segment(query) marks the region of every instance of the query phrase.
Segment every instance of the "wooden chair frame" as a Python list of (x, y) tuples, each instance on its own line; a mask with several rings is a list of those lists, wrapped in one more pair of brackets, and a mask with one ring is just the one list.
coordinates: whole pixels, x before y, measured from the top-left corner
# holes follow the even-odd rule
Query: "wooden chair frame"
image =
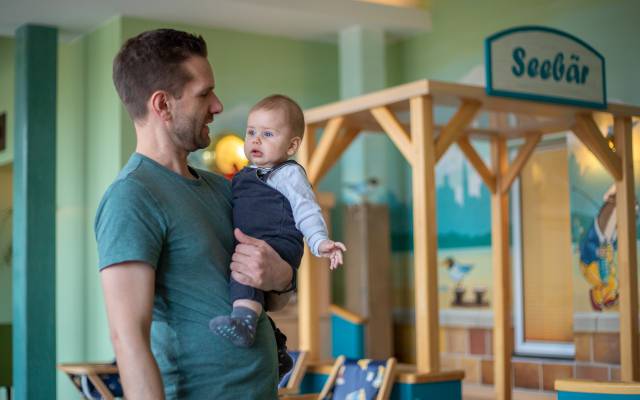
[(293, 367), (293, 369), (286, 387), (278, 389), (278, 395), (293, 394), (299, 393), (300, 384), (305, 375), (308, 359), (308, 352), (304, 351), (299, 351), (299, 355)]
[(109, 374), (118, 373), (118, 367), (112, 364), (98, 363), (78, 363), (76, 364), (62, 364), (58, 365), (58, 369), (64, 372), (72, 379), (72, 375), (86, 375), (90, 381), (95, 387), (96, 389), (105, 400), (113, 400), (116, 398), (99, 376), (99, 374)]
[[(386, 365), (386, 370), (384, 379), (380, 389), (376, 398), (376, 400), (387, 400), (390, 396), (395, 375), (396, 359), (392, 357), (387, 360)], [(316, 399), (320, 400), (324, 399), (328, 394), (335, 384), (340, 368), (342, 367), (346, 360), (345, 356), (339, 356), (334, 363), (329, 377), (325, 383), (322, 390)]]

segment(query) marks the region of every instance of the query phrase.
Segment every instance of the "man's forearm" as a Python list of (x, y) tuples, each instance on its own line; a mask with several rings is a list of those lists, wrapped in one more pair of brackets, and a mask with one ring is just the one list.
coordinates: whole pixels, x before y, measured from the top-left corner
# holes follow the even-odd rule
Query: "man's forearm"
[(267, 307), (267, 311), (276, 311), (280, 310), (286, 306), (292, 296), (292, 292), (280, 294), (275, 293), (271, 292), (267, 292), (266, 295), (267, 295), (266, 302)]
[(129, 344), (114, 340), (114, 345), (118, 367), (126, 398), (129, 400), (147, 399), (152, 400), (161, 400), (165, 399), (161, 376), (158, 367), (152, 354), (148, 342), (141, 340), (131, 340)]
[(101, 279), (104, 293), (111, 338), (115, 352), (121, 379), (127, 400), (165, 399), (164, 391), (158, 367), (151, 352), (150, 343), (150, 334), (154, 293), (155, 270), (147, 264), (131, 262), (113, 265), (101, 271)]

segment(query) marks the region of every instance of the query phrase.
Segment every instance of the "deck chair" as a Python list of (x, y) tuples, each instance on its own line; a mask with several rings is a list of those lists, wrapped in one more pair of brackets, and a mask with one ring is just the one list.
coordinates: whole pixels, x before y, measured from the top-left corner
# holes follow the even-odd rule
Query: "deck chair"
[(288, 351), (288, 353), (291, 357), (293, 361), (293, 369), (283, 376), (278, 385), (278, 395), (299, 393), (300, 384), (306, 371), (307, 363), (307, 351)]
[(331, 373), (320, 394), (319, 399), (326, 400), (342, 400), (348, 398), (354, 398), (370, 400), (387, 400), (390, 396), (395, 373), (396, 358), (391, 358), (384, 360), (358, 359), (360, 360), (348, 359), (341, 355), (335, 362)]
[(58, 369), (66, 373), (69, 377), (74, 385), (80, 392), (85, 399), (92, 400), (113, 400), (116, 398), (123, 398), (123, 391), (119, 376), (117, 364), (113, 363), (112, 364), (98, 363), (83, 363), (81, 364), (62, 364), (58, 365)]
[(396, 359), (392, 357), (386, 360), (354, 359), (347, 359), (343, 356), (339, 356), (336, 360), (320, 394), (308, 394), (290, 397), (285, 397), (286, 399), (307, 400), (344, 400), (354, 398), (366, 400), (387, 400), (391, 393), (395, 372)]

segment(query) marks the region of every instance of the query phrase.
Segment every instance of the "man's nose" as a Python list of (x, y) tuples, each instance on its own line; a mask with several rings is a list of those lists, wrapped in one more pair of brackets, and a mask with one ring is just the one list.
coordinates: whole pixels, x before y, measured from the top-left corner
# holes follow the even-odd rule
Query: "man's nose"
[(210, 112), (213, 114), (217, 114), (222, 112), (223, 110), (223, 105), (220, 99), (215, 95), (214, 96), (214, 97), (210, 107)]

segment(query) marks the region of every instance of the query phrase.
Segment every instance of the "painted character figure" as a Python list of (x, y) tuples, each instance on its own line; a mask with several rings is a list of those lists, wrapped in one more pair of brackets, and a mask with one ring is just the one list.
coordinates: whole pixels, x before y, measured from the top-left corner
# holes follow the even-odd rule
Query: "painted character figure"
[(612, 186), (604, 196), (604, 202), (595, 218), (579, 245), (580, 257), (579, 263), (582, 274), (591, 286), (589, 293), (591, 304), (594, 310), (600, 311), (611, 307), (617, 303), (618, 293), (617, 268), (614, 255), (617, 248), (616, 215), (616, 199), (615, 186)]

